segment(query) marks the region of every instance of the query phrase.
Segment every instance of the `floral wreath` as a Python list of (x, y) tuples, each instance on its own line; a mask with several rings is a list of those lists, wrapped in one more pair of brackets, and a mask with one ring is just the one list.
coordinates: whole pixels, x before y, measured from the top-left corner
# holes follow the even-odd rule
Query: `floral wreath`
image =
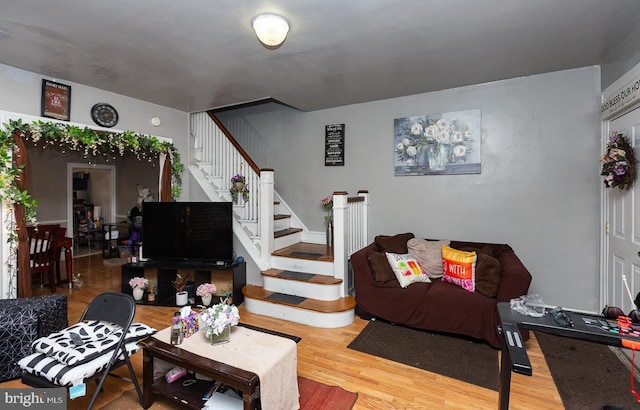
[(619, 132), (613, 132), (609, 140), (605, 153), (601, 156), (600, 161), (602, 165), (602, 170), (600, 175), (605, 177), (603, 182), (607, 188), (617, 188), (621, 190), (628, 190), (634, 183), (636, 176), (636, 161), (634, 150), (630, 143), (628, 138)]

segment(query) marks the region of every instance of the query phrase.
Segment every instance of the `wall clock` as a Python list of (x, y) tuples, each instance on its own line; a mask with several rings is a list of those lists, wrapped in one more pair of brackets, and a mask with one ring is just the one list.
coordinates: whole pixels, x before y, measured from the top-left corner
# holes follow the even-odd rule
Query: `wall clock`
[(94, 122), (99, 125), (108, 128), (115, 126), (118, 122), (118, 113), (115, 108), (111, 105), (106, 103), (96, 103), (91, 109), (91, 117)]

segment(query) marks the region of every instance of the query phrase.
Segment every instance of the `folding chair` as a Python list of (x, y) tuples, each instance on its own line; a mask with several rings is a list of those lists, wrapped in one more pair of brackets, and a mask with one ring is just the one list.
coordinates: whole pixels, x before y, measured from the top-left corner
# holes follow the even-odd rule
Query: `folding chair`
[[(36, 352), (20, 360), (19, 364), (24, 371), (22, 378), (22, 383), (35, 387), (70, 387), (80, 382), (85, 383), (95, 379), (97, 386), (87, 409), (92, 408), (107, 376), (115, 369), (126, 363), (132, 380), (122, 378), (134, 383), (140, 402), (142, 404), (142, 392), (129, 358), (138, 349), (135, 343), (126, 343), (127, 338), (135, 337), (136, 340), (156, 331), (149, 328), (132, 332), (132, 323), (136, 308), (135, 300), (129, 295), (109, 292), (100, 295), (90, 302), (78, 323), (46, 338), (38, 339), (33, 345)], [(145, 325), (133, 322), (137, 328), (145, 328)], [(78, 342), (78, 335), (83, 340)]]

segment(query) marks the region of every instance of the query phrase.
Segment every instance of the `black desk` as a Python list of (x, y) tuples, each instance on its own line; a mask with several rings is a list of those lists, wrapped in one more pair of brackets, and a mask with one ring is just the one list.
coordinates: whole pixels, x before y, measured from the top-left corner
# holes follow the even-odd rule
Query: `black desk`
[(504, 340), (501, 358), (500, 375), (499, 408), (503, 410), (507, 410), (509, 406), (511, 371), (521, 374), (532, 376), (532, 368), (518, 329), (525, 329), (565, 337), (613, 346), (630, 348), (635, 343), (636, 349), (640, 349), (640, 337), (627, 336), (611, 333), (594, 326), (588, 326), (583, 319), (601, 319), (603, 317), (566, 311), (574, 323), (574, 327), (563, 327), (557, 324), (555, 320), (548, 315), (537, 318), (520, 314), (512, 310), (508, 302), (498, 303), (498, 308)]

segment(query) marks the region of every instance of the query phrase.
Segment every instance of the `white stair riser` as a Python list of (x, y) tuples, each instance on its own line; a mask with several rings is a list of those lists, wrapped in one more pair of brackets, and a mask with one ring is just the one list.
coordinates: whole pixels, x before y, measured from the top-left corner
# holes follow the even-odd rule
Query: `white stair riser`
[(290, 222), (290, 218), (281, 218), (283, 219), (278, 219), (274, 220), (274, 231), (277, 231), (275, 232), (282, 230), (287, 229), (291, 226), (289, 226)]
[(291, 306), (254, 299), (245, 297), (244, 305), (247, 310), (252, 313), (285, 320), (321, 328), (336, 328), (348, 326), (354, 321), (355, 317), (354, 309), (341, 312), (326, 313), (297, 308)]
[(273, 269), (289, 270), (291, 271), (333, 276), (333, 262), (319, 261), (303, 259), (282, 257), (278, 256), (272, 256), (271, 261), (271, 265)]
[(277, 278), (269, 276), (263, 276), (263, 288), (268, 291), (303, 297), (326, 301), (330, 301), (339, 300), (340, 296), (342, 284), (323, 284), (311, 283), (303, 281)]
[(274, 241), (274, 249), (281, 249), (293, 245), (302, 241), (302, 235), (301, 231), (296, 233), (275, 238)]

